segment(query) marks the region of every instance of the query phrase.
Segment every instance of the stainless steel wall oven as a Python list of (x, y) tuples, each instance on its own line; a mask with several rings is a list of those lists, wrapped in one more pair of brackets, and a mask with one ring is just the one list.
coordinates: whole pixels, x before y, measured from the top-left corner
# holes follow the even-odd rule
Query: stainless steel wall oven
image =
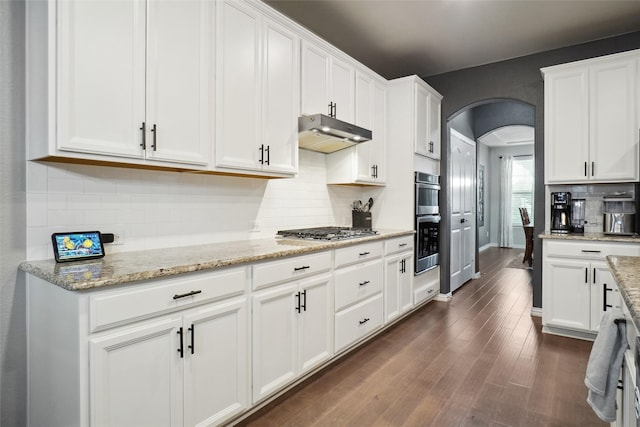
[(440, 191), (439, 176), (419, 172), (415, 172), (415, 227), (416, 232), (415, 239), (415, 274), (420, 274), (439, 265), (440, 227), (441, 216), (439, 210), (439, 199)]

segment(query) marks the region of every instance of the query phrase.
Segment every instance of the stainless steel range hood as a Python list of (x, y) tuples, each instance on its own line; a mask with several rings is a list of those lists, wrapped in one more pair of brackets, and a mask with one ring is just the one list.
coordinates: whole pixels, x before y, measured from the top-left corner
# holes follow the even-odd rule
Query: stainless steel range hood
[(303, 116), (299, 117), (298, 121), (299, 131), (299, 148), (326, 153), (334, 152), (372, 139), (372, 131), (353, 125), (323, 114), (315, 114), (317, 115)]

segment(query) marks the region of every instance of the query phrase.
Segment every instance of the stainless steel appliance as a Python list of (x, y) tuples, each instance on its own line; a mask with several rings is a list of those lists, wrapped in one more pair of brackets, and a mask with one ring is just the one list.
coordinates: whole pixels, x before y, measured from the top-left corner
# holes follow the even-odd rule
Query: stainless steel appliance
[(299, 229), (285, 230), (278, 231), (276, 235), (286, 238), (306, 239), (315, 240), (327, 240), (331, 241), (338, 240), (343, 240), (369, 236), (378, 234), (376, 230), (356, 228), (331, 226), (324, 227), (320, 227)]
[(415, 204), (416, 208), (415, 213), (417, 215), (430, 215), (439, 214), (439, 195), (441, 188), (439, 182), (439, 176), (420, 172), (415, 172)]
[(439, 210), (439, 195), (440, 191), (439, 176), (419, 172), (415, 172), (415, 214), (416, 218), (415, 253), (415, 275), (419, 274), (431, 269), (439, 265), (440, 227), (441, 218)]
[(551, 233), (566, 234), (571, 231), (571, 192), (551, 192), (551, 224), (550, 229)]
[(633, 198), (613, 197), (605, 197), (603, 200), (603, 230), (605, 234), (628, 235), (632, 235), (635, 233), (636, 211), (636, 203)]
[(571, 231), (574, 233), (584, 233), (585, 216), (586, 208), (586, 199), (572, 199), (571, 220)]
[(336, 105), (330, 106), (330, 115), (318, 114), (299, 117), (298, 121), (299, 133), (298, 137), (299, 143), (299, 148), (326, 153), (334, 152), (372, 139), (372, 131), (337, 119), (335, 113)]

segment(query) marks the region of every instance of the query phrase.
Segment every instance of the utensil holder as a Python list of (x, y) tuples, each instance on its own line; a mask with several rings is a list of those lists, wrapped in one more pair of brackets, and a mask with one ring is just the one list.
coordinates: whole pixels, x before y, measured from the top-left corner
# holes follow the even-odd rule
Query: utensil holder
[(360, 229), (371, 230), (372, 228), (372, 219), (371, 212), (352, 211), (352, 228), (356, 229)]

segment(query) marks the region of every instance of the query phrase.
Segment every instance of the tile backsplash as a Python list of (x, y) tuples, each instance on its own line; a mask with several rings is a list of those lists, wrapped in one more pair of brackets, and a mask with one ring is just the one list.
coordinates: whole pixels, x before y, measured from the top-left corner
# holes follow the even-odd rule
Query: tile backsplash
[(278, 229), (326, 225), (351, 225), (351, 202), (362, 197), (362, 191), (359, 187), (326, 185), (325, 154), (299, 150), (299, 173), (294, 179), (259, 179), (80, 165), (27, 162), (27, 260), (52, 258), (50, 235), (54, 232), (93, 230), (120, 233), (123, 237), (123, 245), (109, 245), (107, 251), (111, 253), (145, 249), (151, 249), (244, 239), (272, 237)]
[(545, 229), (550, 230), (550, 192), (571, 192), (572, 199), (585, 199), (585, 232), (603, 232), (603, 197), (620, 196), (635, 198), (635, 184), (631, 183), (621, 183), (619, 184), (603, 184), (581, 185), (553, 185), (547, 186), (547, 191), (546, 204), (547, 208)]

